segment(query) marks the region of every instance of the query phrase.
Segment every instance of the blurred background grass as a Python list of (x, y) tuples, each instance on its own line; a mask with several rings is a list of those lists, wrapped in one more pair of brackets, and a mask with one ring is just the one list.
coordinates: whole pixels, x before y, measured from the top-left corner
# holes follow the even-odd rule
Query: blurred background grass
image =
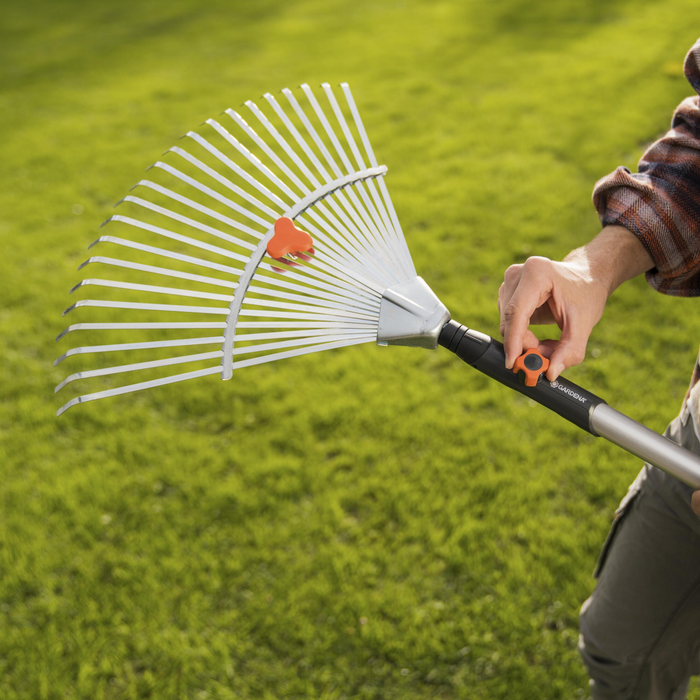
[[(68, 344), (54, 345), (78, 266), (113, 204), (179, 135), (225, 108), (288, 85), (349, 80), (394, 197), (418, 269), (460, 321), (497, 336), (495, 297), (504, 268), (534, 253), (559, 258), (599, 229), (589, 198), (594, 181), (621, 163), (633, 168), (644, 147), (667, 127), (674, 106), (691, 91), (681, 75), (684, 54), (697, 37), (700, 7), (692, 0), (394, 2), (325, 0), (233, 2), (39, 2), (3, 3), (0, 25), (0, 122), (3, 166), (0, 170), (0, 696), (8, 700), (62, 698), (586, 698), (587, 678), (576, 653), (577, 609), (593, 588), (591, 573), (614, 508), (641, 464), (480, 376), (446, 353), (366, 346), (245, 370), (227, 384), (212, 378), (83, 406), (56, 422), (53, 387), (66, 373), (50, 363)], [(700, 323), (694, 300), (663, 298), (638, 279), (618, 291), (592, 338), (586, 363), (567, 374), (659, 432), (677, 412), (696, 354)]]

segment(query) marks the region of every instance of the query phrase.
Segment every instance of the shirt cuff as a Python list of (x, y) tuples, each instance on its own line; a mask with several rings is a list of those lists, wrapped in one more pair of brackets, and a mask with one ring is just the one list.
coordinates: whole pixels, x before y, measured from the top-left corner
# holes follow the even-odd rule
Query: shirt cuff
[(654, 261), (655, 267), (646, 273), (647, 282), (658, 291), (671, 296), (700, 296), (700, 250), (696, 245), (691, 249), (682, 233), (666, 223), (674, 221), (673, 212), (661, 189), (648, 174), (632, 174), (626, 167), (619, 167), (612, 173), (597, 182), (593, 194), (593, 201), (603, 226), (616, 225), (624, 227), (637, 237)]

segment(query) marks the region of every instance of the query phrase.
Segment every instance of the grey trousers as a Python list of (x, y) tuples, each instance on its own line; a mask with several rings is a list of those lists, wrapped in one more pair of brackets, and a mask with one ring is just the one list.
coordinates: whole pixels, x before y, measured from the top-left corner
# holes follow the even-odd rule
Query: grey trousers
[[(645, 465), (620, 505), (596, 569), (597, 584), (594, 592), (581, 608), (579, 649), (590, 674), (592, 700), (679, 700), (685, 698), (690, 677), (700, 674), (700, 518), (693, 513), (690, 504), (692, 489), (650, 465)], [(683, 413), (669, 425), (665, 435), (700, 455), (700, 444), (686, 407)]]

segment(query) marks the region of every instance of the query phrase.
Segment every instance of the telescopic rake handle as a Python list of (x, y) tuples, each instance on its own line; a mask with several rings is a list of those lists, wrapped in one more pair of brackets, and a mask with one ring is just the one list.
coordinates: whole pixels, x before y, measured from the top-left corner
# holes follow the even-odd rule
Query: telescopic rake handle
[(521, 356), (522, 361), (512, 370), (506, 368), (503, 344), (485, 334), (470, 329), (452, 320), (442, 327), (438, 342), (477, 370), (538, 402), (593, 435), (602, 437), (651, 464), (660, 468), (693, 488), (700, 489), (700, 457), (612, 408), (602, 399), (562, 377), (553, 382), (548, 381), (544, 375), (546, 368), (538, 361), (539, 353), (529, 350)]

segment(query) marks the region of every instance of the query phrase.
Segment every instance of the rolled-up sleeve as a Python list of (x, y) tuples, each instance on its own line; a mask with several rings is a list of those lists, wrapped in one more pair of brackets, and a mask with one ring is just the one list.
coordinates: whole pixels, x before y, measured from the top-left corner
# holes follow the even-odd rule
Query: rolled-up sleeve
[[(622, 225), (637, 236), (654, 261), (655, 267), (647, 273), (647, 280), (654, 288), (663, 293), (678, 296), (700, 296), (700, 99), (697, 95), (683, 101), (674, 113), (670, 131), (647, 150), (638, 164), (638, 173), (632, 173), (626, 168), (620, 167), (596, 183), (593, 194), (593, 201), (603, 225)], [(700, 94), (700, 39), (687, 55), (684, 67), (686, 76), (696, 92)]]

